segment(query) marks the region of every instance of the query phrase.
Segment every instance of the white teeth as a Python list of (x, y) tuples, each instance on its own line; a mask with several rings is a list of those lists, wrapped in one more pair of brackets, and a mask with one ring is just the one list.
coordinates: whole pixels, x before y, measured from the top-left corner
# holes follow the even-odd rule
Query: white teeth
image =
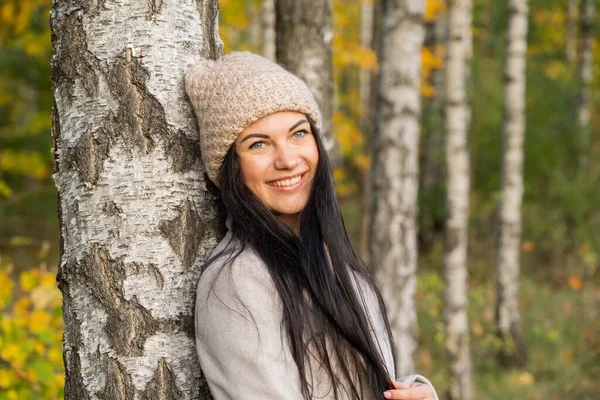
[(293, 185), (297, 183), (301, 180), (302, 175), (300, 175), (291, 179), (287, 179), (279, 181), (268, 183), (269, 185), (279, 187), (285, 187)]

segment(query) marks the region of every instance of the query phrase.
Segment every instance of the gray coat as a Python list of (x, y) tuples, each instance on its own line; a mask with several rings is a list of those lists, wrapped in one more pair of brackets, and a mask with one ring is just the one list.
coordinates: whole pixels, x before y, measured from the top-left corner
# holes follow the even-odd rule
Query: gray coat
[[(285, 399), (302, 399), (298, 369), (292, 357), (283, 329), (281, 318), (282, 305), (266, 266), (252, 249), (246, 248), (232, 263), (230, 268), (220, 271), (228, 259), (222, 257), (212, 263), (202, 275), (198, 283), (195, 313), (196, 343), (199, 360), (212, 394), (215, 400), (242, 399), (278, 400)], [(378, 344), (390, 376), (395, 376), (391, 349), (379, 308), (376, 296), (361, 279), (356, 280), (372, 325), (372, 332)], [(312, 380), (314, 397), (326, 400), (334, 398), (330, 380), (314, 359), (309, 361), (311, 373), (306, 377)], [(215, 249), (213, 254), (235, 245), (230, 232)], [(428, 380), (419, 375), (411, 375), (396, 380), (404, 382), (420, 381), (429, 384)]]

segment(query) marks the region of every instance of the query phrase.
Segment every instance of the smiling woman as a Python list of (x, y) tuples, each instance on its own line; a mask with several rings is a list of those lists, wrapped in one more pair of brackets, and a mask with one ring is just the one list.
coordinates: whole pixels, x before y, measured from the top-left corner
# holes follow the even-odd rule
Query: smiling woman
[(245, 184), (277, 218), (292, 230), (297, 231), (299, 213), (305, 208), (312, 186), (319, 157), (316, 143), (308, 121), (302, 113), (291, 111), (284, 111), (271, 114), (247, 126), (234, 142)]
[(204, 266), (198, 286), (195, 315), (197, 351), (203, 372), (215, 399), (379, 399), (437, 399), (433, 387), (421, 375), (410, 375), (396, 383), (392, 339), (382, 299), (370, 276), (357, 258), (346, 233), (336, 198), (330, 164), (320, 135), (321, 117), (313, 96), (302, 81), (274, 63), (250, 53), (232, 53), (214, 61), (206, 60), (192, 67), (186, 76), (186, 88), (198, 119), (202, 156), (208, 176), (220, 189), (222, 203), (228, 214), (227, 222), (228, 232)]

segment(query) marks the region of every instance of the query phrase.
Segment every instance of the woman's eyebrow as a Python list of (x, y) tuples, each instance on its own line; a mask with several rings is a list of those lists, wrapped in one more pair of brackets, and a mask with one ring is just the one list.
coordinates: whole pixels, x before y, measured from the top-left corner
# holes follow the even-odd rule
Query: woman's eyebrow
[(292, 126), (289, 130), (289, 132), (290, 132), (300, 125), (304, 123), (308, 123), (309, 122), (305, 119), (303, 119), (299, 121)]
[(269, 137), (268, 135), (259, 133), (252, 133), (250, 134), (249, 134), (240, 141), (240, 144), (247, 140), (247, 139), (256, 138), (268, 139)]

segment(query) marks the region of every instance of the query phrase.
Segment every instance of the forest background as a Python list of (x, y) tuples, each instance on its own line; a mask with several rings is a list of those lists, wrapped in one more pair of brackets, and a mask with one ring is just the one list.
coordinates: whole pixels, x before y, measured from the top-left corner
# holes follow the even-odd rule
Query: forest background
[[(521, 278), (521, 317), (530, 359), (525, 367), (501, 371), (493, 357), (499, 344), (494, 332), (494, 271), (496, 260), (497, 214), (500, 195), (503, 111), (502, 63), (508, 10), (506, 0), (473, 0), (473, 54), (468, 98), (472, 109), (469, 142), (472, 178), (469, 236), (469, 317), (476, 399), (592, 399), (600, 390), (599, 250), (600, 246), (600, 56), (598, 16), (594, 25), (594, 65), (590, 142), (583, 146), (577, 122), (577, 99), (581, 87), (576, 64), (568, 61), (566, 51), (567, 2), (559, 0), (531, 0), (527, 60), (527, 92)], [(0, 12), (0, 399), (60, 398), (63, 390), (61, 294), (56, 287), (55, 276), (59, 253), (59, 233), (56, 212), (56, 190), (51, 176), (53, 167), (51, 128), (50, 37), (48, 20), (51, 0), (2, 0)], [(445, 2), (428, 0), (426, 10), (429, 31), (422, 54), (422, 100), (421, 173), (419, 211), (419, 276), (417, 298), (420, 332), (417, 369), (436, 383), (441, 393), (448, 384), (444, 347), (442, 258), (445, 214), (445, 178), (442, 137), (443, 115), (429, 106), (439, 94), (432, 79), (444, 66), (444, 44), (434, 42), (432, 31), (435, 21), (445, 17)], [(333, 50), (335, 89), (334, 133), (343, 154), (343, 163), (334, 171), (346, 223), (357, 248), (359, 239), (362, 179), (370, 164), (366, 133), (358, 127), (365, 110), (360, 109), (359, 78), (360, 70), (377, 71), (377, 56), (360, 44), (361, 1), (335, 0)], [(226, 51), (243, 50), (260, 51), (260, 2), (256, 0), (221, 0), (220, 31)]]

